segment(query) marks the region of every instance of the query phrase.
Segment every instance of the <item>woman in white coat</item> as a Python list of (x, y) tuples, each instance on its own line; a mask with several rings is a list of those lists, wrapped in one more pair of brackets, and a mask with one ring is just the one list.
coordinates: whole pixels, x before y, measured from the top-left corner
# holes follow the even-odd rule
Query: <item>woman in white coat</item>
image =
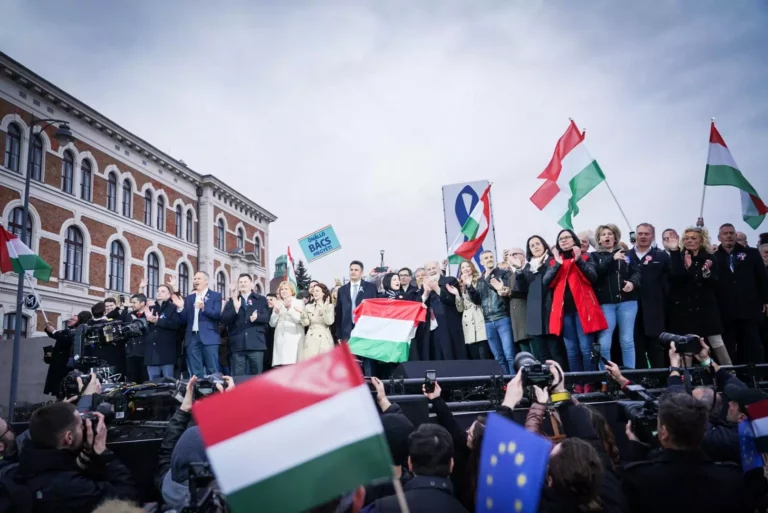
[(304, 302), (297, 299), (293, 284), (287, 281), (283, 281), (278, 288), (278, 297), (274, 302), (274, 308), (270, 320), (270, 326), (275, 327), (272, 367), (297, 363), (298, 359), (299, 347), (304, 343), (305, 331), (301, 321), (301, 316), (304, 309)]

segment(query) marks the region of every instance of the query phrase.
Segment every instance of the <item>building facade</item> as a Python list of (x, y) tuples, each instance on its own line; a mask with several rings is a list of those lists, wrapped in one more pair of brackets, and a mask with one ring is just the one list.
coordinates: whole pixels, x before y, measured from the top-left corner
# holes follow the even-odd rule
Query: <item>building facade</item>
[[(191, 291), (193, 274), (200, 269), (210, 276), (209, 288), (228, 294), (230, 285), (242, 272), (254, 276), (257, 291), (268, 290), (269, 226), (277, 217), (216, 177), (198, 173), (126, 130), (0, 52), (0, 148), (4, 152), (0, 162), (0, 222), (19, 237), (23, 221), (27, 223), (29, 236), (25, 242), (53, 268), (49, 282), (32, 280), (48, 319), (57, 329), (72, 315), (89, 308), (97, 301), (109, 297), (129, 299), (145, 280), (147, 295), (154, 298), (156, 287), (173, 277), (182, 293)], [(33, 143), (29, 217), (22, 220), (24, 185), (29, 145), (29, 124), (33, 118), (54, 118), (68, 122), (76, 140), (62, 147), (54, 137), (55, 127), (49, 127)], [(3, 319), (3, 338), (13, 337), (17, 275), (9, 272), (0, 277), (0, 309)], [(43, 313), (24, 311), (24, 336), (40, 336), (45, 326)]]

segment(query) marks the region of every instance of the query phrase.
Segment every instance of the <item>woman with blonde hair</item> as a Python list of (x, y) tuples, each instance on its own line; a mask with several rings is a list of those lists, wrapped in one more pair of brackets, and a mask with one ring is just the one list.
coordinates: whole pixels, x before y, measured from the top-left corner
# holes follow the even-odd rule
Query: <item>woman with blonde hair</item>
[(414, 272), (414, 276), (416, 283), (416, 285), (417, 289), (421, 289), (423, 285), (424, 279), (426, 275), (426, 270), (422, 267), (418, 267)]
[(483, 313), (481, 307), (477, 306), (469, 297), (466, 290), (465, 277), (471, 277), (473, 287), (476, 285), (480, 275), (473, 262), (469, 261), (464, 261), (459, 265), (460, 277), (459, 282), (462, 288), (462, 298), (464, 305), (464, 310), (462, 314), (462, 320), (465, 343), (471, 359), (491, 359), (492, 355), (488, 344)]
[(719, 364), (730, 365), (731, 360), (722, 338), (723, 329), (716, 300), (715, 289), (718, 270), (715, 257), (709, 253), (709, 233), (704, 227), (689, 227), (684, 231), (683, 240), (679, 241), (677, 236), (670, 235), (670, 240), (665, 245), (670, 253), (670, 303), (669, 328), (672, 333), (681, 334), (694, 334), (705, 338)]
[(334, 306), (331, 300), (331, 295), (326, 285), (317, 282), (312, 289), (312, 302), (305, 307), (301, 314), (301, 322), (303, 326), (308, 328), (304, 341), (300, 343), (298, 361), (302, 361), (332, 350), (334, 345), (334, 341), (331, 331), (335, 318)]
[(277, 293), (278, 297), (274, 302), (274, 308), (269, 321), (270, 325), (275, 328), (272, 367), (294, 364), (298, 362), (299, 348), (304, 343), (305, 332), (301, 322), (301, 315), (304, 309), (304, 303), (295, 297), (296, 293), (294, 286), (291, 282), (284, 281), (279, 284)]

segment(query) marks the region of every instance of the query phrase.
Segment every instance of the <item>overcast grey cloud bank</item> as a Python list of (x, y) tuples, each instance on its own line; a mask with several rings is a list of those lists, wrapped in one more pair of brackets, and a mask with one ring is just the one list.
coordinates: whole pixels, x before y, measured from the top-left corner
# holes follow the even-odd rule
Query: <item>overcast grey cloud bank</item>
[[(344, 275), (349, 259), (359, 258), (372, 267), (385, 248), (387, 264), (416, 266), (445, 254), (441, 185), (487, 178), (492, 181), (497, 248), (520, 245), (535, 232), (553, 241), (557, 229), (555, 216), (539, 212), (528, 199), (541, 182), (536, 179), (571, 117), (587, 132), (587, 146), (602, 166), (632, 225), (647, 220), (659, 228), (687, 226), (699, 215), (710, 116), (714, 117), (736, 160), (764, 200), (768, 201), (768, 111), (766, 62), (768, 11), (762, 2), (656, 2), (653, 6), (611, 2), (228, 2), (212, 5), (208, 2), (14, 2), (4, 10), (14, 21), (0, 32), (2, 50), (129, 129), (203, 173), (214, 173), (280, 217), (271, 229), (271, 253), (274, 258), (299, 237), (327, 224), (333, 224), (345, 249), (309, 265), (312, 273), (325, 281)], [(709, 228), (730, 220), (756, 240), (740, 217), (739, 195), (734, 189), (708, 189), (705, 216)], [(585, 199), (575, 223), (580, 230), (613, 220), (628, 230), (604, 185)]]

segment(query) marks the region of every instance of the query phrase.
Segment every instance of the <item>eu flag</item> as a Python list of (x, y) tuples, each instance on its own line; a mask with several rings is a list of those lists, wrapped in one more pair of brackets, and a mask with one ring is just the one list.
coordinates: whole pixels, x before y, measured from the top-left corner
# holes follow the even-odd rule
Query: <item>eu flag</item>
[(750, 420), (744, 420), (738, 425), (742, 467), (744, 474), (752, 470), (763, 466), (763, 462), (761, 454), (757, 450), (754, 432)]
[(537, 512), (542, 486), (544, 482), (549, 456), (552, 446), (550, 441), (527, 431), (523, 427), (504, 417), (497, 414), (491, 414), (487, 422), (482, 447), (478, 478), (476, 505), (476, 512), (500, 512), (533, 513)]

